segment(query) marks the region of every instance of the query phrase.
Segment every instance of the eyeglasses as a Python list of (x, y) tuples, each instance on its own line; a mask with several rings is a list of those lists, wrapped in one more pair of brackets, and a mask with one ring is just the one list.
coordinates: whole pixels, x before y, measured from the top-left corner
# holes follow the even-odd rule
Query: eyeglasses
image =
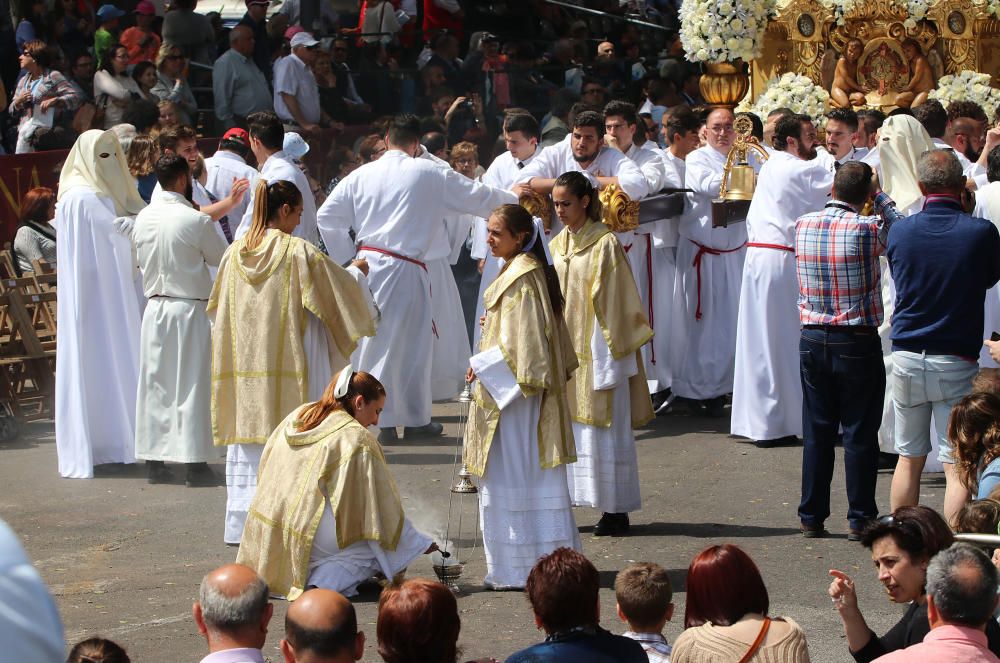
[(470, 158), (455, 158), (455, 165), (460, 165), (464, 164), (467, 165), (471, 165), (476, 163), (476, 159)]
[(581, 93), (584, 95), (594, 94), (598, 94), (603, 93), (603, 89), (601, 88), (592, 88), (590, 89), (585, 90)]

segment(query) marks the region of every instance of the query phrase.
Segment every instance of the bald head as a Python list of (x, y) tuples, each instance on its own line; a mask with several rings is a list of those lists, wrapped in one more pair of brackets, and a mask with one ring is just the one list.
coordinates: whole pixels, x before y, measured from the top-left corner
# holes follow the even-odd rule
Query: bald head
[(231, 48), (236, 51), (245, 56), (249, 56), (253, 53), (254, 47), (254, 38), (252, 30), (246, 25), (236, 25), (230, 32), (229, 36)]
[(318, 588), (307, 591), (288, 607), (285, 623), (286, 634), (281, 646), (287, 663), (336, 663), (360, 660), (364, 647), (364, 635), (358, 632), (355, 609), (352, 603), (339, 593), (331, 590)]
[(731, 110), (724, 108), (716, 108), (709, 113), (706, 122), (708, 133), (707, 137), (709, 145), (718, 151), (727, 154), (732, 145), (735, 134), (733, 127), (735, 116)]
[(209, 633), (232, 634), (257, 630), (263, 622), (266, 631), (266, 623), (270, 615), (267, 584), (253, 569), (241, 564), (227, 564), (212, 571), (203, 578), (199, 593), (199, 601), (196, 607), (196, 618), (200, 615), (206, 629)]

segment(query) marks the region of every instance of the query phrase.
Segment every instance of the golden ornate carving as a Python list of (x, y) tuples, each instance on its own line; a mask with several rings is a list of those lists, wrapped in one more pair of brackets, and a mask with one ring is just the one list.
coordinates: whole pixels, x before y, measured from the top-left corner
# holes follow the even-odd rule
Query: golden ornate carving
[(534, 217), (542, 218), (543, 227), (547, 230), (551, 230), (552, 212), (549, 197), (533, 190), (519, 197), (519, 204)]
[[(934, 0), (924, 20), (909, 28), (905, 25), (909, 17), (904, 3), (899, 0), (864, 0), (844, 15), (842, 24), (836, 23), (832, 12), (820, 4), (820, 0), (790, 0), (779, 9), (778, 16), (769, 24), (763, 55), (753, 63), (752, 88), (755, 96), (759, 95), (773, 76), (790, 71), (803, 75), (829, 89), (837, 60), (845, 50), (848, 40), (858, 37), (865, 45), (863, 59), (868, 60), (884, 42), (897, 54), (904, 39), (911, 38), (917, 41), (936, 75), (954, 74), (967, 69), (986, 72), (992, 76), (994, 85), (1000, 86), (1000, 20), (989, 14), (985, 0)], [(896, 90), (887, 89), (887, 94), (879, 95), (876, 83), (867, 103), (889, 109), (894, 103)], [(908, 70), (903, 78), (896, 77), (895, 86), (905, 85), (909, 78)]]
[(624, 232), (632, 230), (638, 227), (639, 209), (639, 203), (631, 200), (629, 196), (615, 184), (610, 184), (600, 191), (599, 197), (602, 204), (602, 220), (613, 232)]

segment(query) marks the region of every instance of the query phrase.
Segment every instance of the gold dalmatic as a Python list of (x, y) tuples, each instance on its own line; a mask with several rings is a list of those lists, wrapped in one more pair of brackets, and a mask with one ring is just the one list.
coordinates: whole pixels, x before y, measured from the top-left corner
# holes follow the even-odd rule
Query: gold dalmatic
[(359, 541), (372, 540), (385, 550), (394, 551), (398, 545), (404, 522), (404, 514), (398, 492), (377, 439), (352, 416), (341, 410), (334, 411), (316, 428), (301, 433), (294, 427), (302, 407), (290, 414), (267, 441), (259, 466), (257, 491), (249, 509), (237, 561), (257, 570), (267, 583), (271, 592), (294, 600), (304, 591), (313, 543), (328, 496), (336, 523), (337, 546), (342, 550)]
[(375, 334), (374, 323), (359, 285), (348, 273), (307, 242), (276, 230), (268, 230), (260, 245), (253, 251), (245, 251), (243, 238), (233, 243), (222, 259), (207, 309), (214, 318), (212, 345), (212, 417), (214, 444), (264, 444), (281, 420), (307, 399), (308, 367), (303, 341), (308, 311), (320, 319), (330, 338), (330, 363), (335, 372), (344, 365), (361, 337)]
[[(504, 268), (484, 293), (485, 319), (479, 348), (482, 352), (498, 345), (524, 396), (541, 396), (537, 443), (539, 466), (546, 469), (577, 461), (566, 391), (570, 374), (578, 365), (563, 319), (554, 314), (549, 300), (544, 271), (536, 257), (520, 252)], [(485, 473), (490, 448), (501, 414), (496, 403), (479, 380), (473, 387), (464, 451), (469, 471), (480, 477)]]
[(593, 390), (593, 357), (591, 351), (591, 341), (596, 321), (613, 357), (618, 360), (635, 353), (638, 372), (629, 379), (632, 426), (636, 427), (648, 422), (654, 415), (639, 349), (653, 337), (625, 252), (607, 226), (589, 219), (576, 234), (565, 228), (550, 242), (550, 248), (565, 300), (564, 315), (579, 365), (571, 379), (569, 387), (569, 401), (573, 419), (578, 422), (599, 427), (610, 427), (612, 419), (612, 390)]

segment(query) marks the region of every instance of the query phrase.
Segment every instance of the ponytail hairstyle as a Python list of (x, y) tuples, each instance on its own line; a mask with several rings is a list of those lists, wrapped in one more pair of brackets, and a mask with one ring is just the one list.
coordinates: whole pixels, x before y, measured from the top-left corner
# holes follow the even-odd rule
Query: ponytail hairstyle
[(570, 171), (564, 173), (557, 178), (553, 187), (563, 187), (576, 197), (581, 199), (585, 196), (589, 197), (589, 202), (586, 209), (587, 218), (594, 221), (601, 221), (602, 215), (602, 206), (597, 190), (591, 183), (587, 176), (577, 171)]
[(948, 424), (948, 437), (955, 450), (955, 467), (961, 481), (972, 493), (977, 492), (979, 469), (1000, 456), (1000, 396), (989, 393), (973, 393), (964, 397), (953, 407)]
[(302, 203), (302, 195), (296, 186), (291, 182), (283, 180), (276, 180), (269, 183), (261, 177), (256, 184), (254, 195), (254, 204), (251, 227), (248, 232), (244, 244), (244, 250), (253, 250), (257, 248), (263, 239), (269, 223), (275, 220), (279, 209), (286, 204), (293, 208)]
[[(356, 416), (352, 402), (359, 394), (367, 404), (386, 396), (385, 388), (375, 377), (368, 373), (359, 371), (352, 373), (348, 382), (347, 393), (338, 399), (334, 394), (340, 377), (340, 373), (330, 382), (319, 400), (304, 408), (294, 425), (295, 429), (300, 432), (312, 430), (325, 420), (330, 414), (337, 410), (343, 410), (352, 416)], [(349, 366), (342, 370), (350, 370)]]
[(545, 237), (538, 237), (528, 251), (523, 247), (531, 243), (531, 239), (536, 230), (533, 218), (525, 208), (517, 204), (504, 204), (494, 210), (492, 214), (502, 221), (509, 232), (516, 237), (520, 235), (524, 237), (521, 247), (522, 251), (534, 256), (542, 266), (547, 286), (548, 293), (552, 308), (557, 316), (562, 316), (564, 302), (557, 273), (553, 266), (548, 263), (543, 243)]

